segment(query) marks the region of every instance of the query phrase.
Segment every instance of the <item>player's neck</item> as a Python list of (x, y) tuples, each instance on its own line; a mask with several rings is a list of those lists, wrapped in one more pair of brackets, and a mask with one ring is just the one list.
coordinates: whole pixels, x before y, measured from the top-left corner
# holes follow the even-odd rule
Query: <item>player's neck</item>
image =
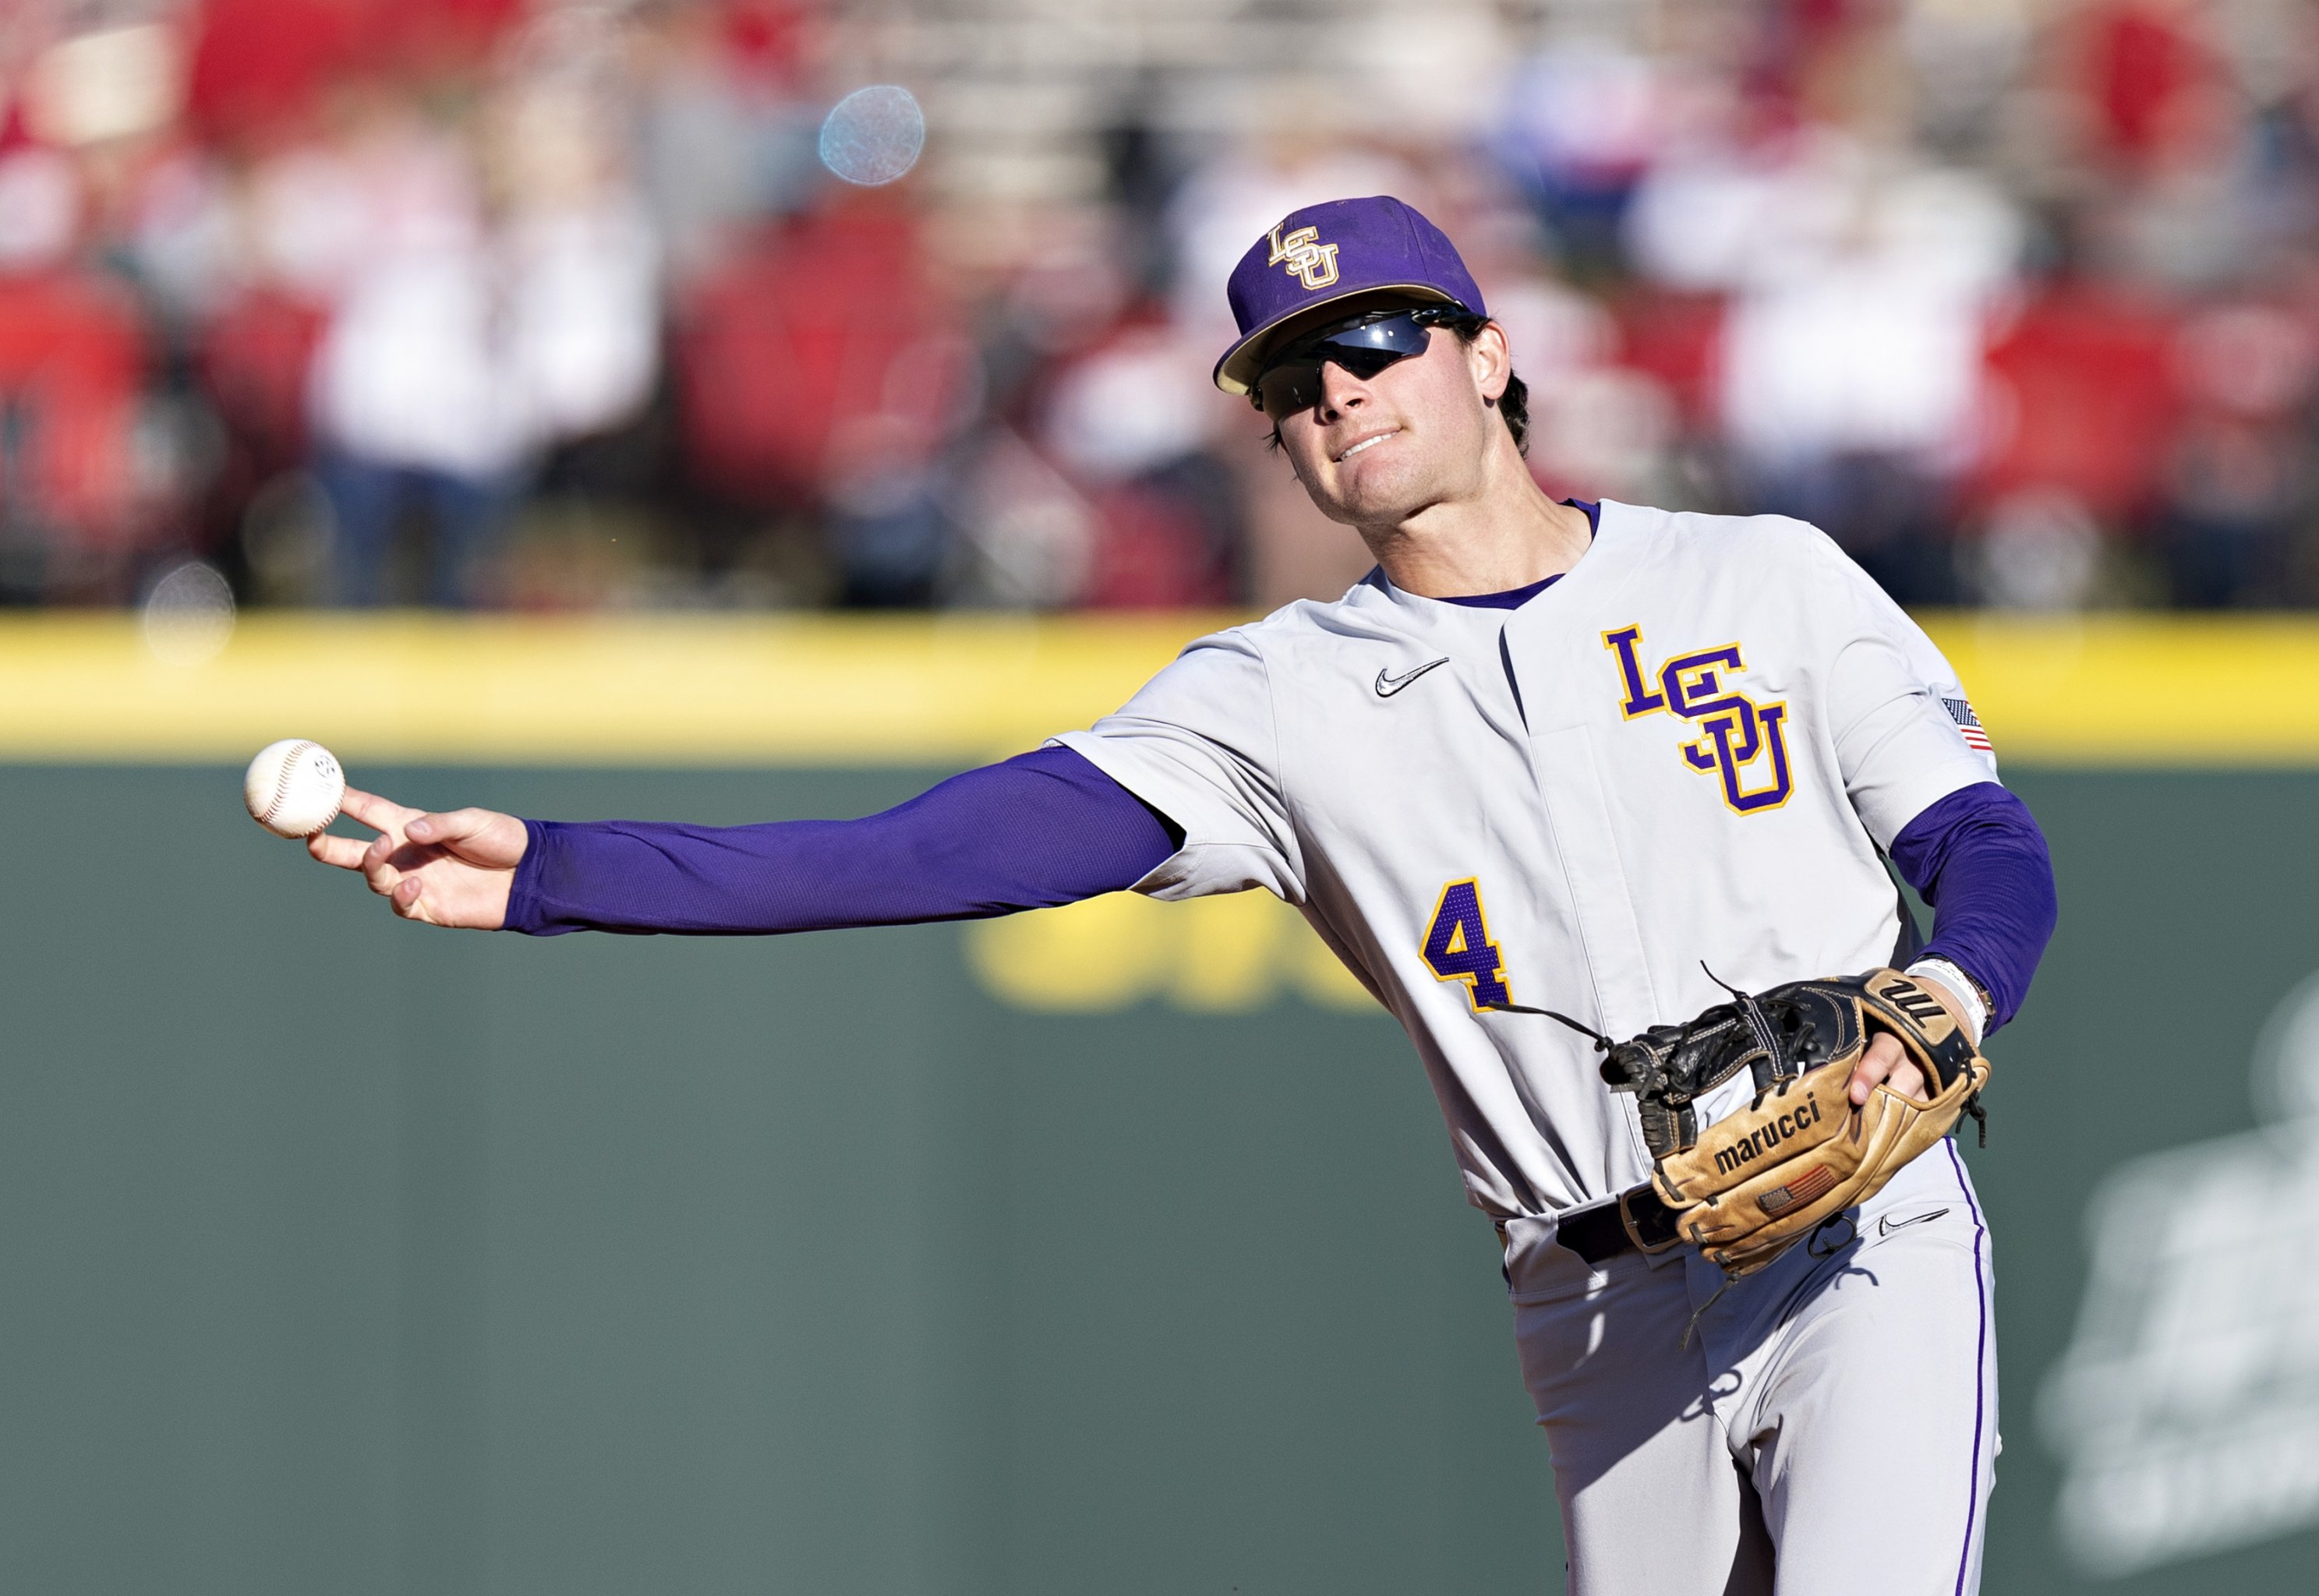
[(1571, 570), (1590, 546), (1593, 528), (1584, 512), (1550, 499), (1536, 483), (1510, 444), (1492, 463), (1480, 492), (1465, 499), (1438, 501), (1403, 521), (1386, 527), (1359, 528), (1388, 580), (1403, 591), (1430, 598), (1466, 597), (1512, 591)]

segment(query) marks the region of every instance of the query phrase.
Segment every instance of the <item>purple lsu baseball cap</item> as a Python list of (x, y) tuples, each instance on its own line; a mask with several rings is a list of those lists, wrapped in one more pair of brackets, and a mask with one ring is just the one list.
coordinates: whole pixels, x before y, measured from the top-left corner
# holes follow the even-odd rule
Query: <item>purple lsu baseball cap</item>
[(1217, 364), (1213, 376), (1217, 386), (1231, 394), (1248, 393), (1276, 332), (1311, 311), (1359, 295), (1392, 291), (1423, 302), (1453, 302), (1480, 316), (1487, 313), (1479, 291), (1448, 238), (1415, 209), (1388, 195), (1326, 202), (1293, 212), (1249, 249), (1230, 276), (1227, 293), (1241, 336)]

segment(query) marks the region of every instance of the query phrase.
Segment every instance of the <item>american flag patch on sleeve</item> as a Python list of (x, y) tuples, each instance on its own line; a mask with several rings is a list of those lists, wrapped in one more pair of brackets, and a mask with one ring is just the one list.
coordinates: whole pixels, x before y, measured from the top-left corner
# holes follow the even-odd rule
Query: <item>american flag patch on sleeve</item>
[(1944, 697), (1939, 700), (1968, 744), (1981, 753), (1993, 754), (1993, 746), (1969, 701), (1963, 699)]

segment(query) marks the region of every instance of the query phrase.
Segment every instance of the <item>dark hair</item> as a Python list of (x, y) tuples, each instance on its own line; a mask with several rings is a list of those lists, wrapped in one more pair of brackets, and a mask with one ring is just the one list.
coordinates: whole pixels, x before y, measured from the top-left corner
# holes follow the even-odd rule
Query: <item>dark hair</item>
[[(1513, 438), (1519, 453), (1527, 455), (1529, 422), (1527, 383), (1510, 369), (1505, 387), (1498, 399), (1491, 402), (1501, 415)], [(1466, 312), (1453, 316), (1446, 316), (1438, 323), (1454, 331), (1463, 343), (1470, 347), (1487, 322), (1486, 319)], [(1278, 422), (1273, 421), (1267, 441), (1268, 449), (1277, 452), (1281, 446)]]

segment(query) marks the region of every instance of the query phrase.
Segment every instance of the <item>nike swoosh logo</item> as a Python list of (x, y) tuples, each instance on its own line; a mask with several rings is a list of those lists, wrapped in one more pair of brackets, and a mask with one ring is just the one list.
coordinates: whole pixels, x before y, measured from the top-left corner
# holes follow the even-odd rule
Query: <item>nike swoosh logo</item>
[(1378, 696), (1387, 698), (1393, 696), (1429, 672), (1440, 665), (1449, 663), (1448, 655), (1427, 663), (1398, 677), (1391, 676), (1383, 669), (1379, 671), (1375, 685)]
[(1889, 1235), (1899, 1230), (1944, 1217), (1950, 1211), (1945, 1207), (1929, 1213), (1897, 1220), (1888, 1215), (1880, 1221), (1879, 1227), (1881, 1235)]

